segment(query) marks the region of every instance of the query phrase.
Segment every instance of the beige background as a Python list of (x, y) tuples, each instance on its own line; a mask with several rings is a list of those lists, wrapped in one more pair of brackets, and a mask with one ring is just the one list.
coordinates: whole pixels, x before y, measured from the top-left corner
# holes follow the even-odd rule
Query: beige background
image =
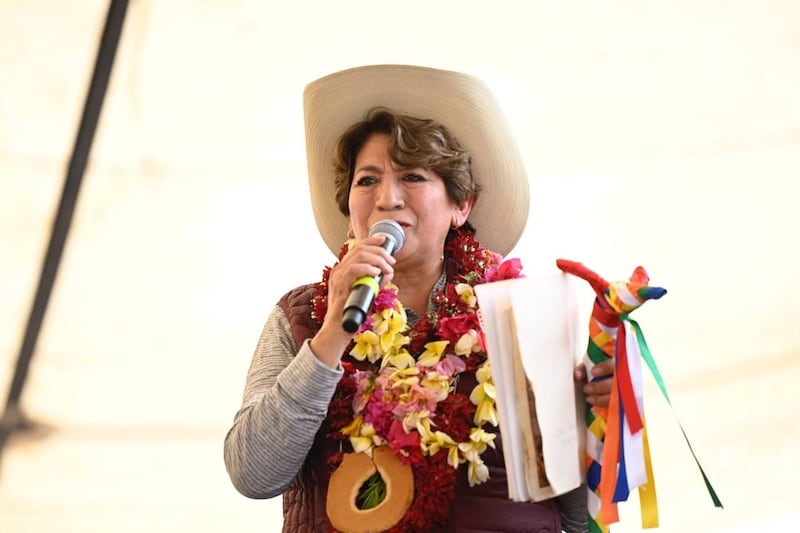
[[(280, 501), (247, 501), (230, 486), (222, 461), (222, 441), (240, 400), (245, 372), (264, 318), (284, 289), (318, 278), (321, 268), (333, 260), (315, 230), (307, 196), (301, 99), (305, 83), (340, 68), (379, 62), (413, 63), (470, 72), (487, 80), (501, 99), (526, 160), (533, 194), (532, 217), (515, 252), (532, 272), (551, 270), (555, 256), (578, 259), (610, 278), (624, 277), (640, 262), (670, 294), (636, 313), (668, 385), (676, 413), (727, 509), (714, 510), (671, 411), (648, 379), (647, 406), (663, 531), (787, 531), (797, 524), (798, 382), (800, 378), (800, 261), (796, 252), (800, 161), (800, 6), (794, 1), (598, 2), (373, 1), (315, 2), (140, 0), (131, 3), (114, 74), (69, 241), (24, 397), (25, 412), (51, 428), (47, 437), (16, 439), (5, 452), (0, 473), (0, 528), (3, 532), (274, 531), (280, 527)], [(60, 191), (107, 7), (100, 0), (0, 0), (0, 391), (5, 399)], [(614, 531), (639, 531), (637, 504), (622, 506), (623, 522)]]

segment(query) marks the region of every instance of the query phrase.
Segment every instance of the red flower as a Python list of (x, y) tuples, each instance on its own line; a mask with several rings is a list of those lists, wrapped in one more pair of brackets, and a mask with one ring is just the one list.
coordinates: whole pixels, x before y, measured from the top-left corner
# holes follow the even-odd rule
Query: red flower
[(409, 334), (410, 340), (408, 348), (409, 352), (413, 354), (421, 354), (424, 350), (424, 345), (428, 342), (432, 340), (433, 329), (427, 317), (424, 317), (419, 320), (411, 330)]
[(447, 340), (454, 344), (466, 333), (470, 330), (480, 330), (480, 324), (476, 313), (472, 313), (440, 318), (437, 325), (436, 332), (442, 339)]
[(454, 488), (456, 483), (457, 471), (446, 462), (446, 454), (440, 453), (432, 457), (426, 457), (424, 463), (414, 468), (415, 490), (416, 494), (411, 506), (402, 520), (388, 531), (392, 533), (404, 533), (410, 531), (429, 531), (446, 523), (452, 502), (455, 496)]
[(467, 442), (469, 438), (473, 418), (476, 406), (465, 396), (460, 394), (451, 394), (438, 404), (438, 409), (434, 419), (436, 429), (441, 431), (449, 435), (457, 442)]

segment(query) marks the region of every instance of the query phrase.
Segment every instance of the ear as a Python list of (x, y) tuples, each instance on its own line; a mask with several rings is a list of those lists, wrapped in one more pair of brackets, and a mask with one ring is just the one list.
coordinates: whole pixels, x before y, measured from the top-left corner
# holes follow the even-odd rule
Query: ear
[(649, 281), (649, 276), (643, 266), (637, 266), (634, 270), (632, 274), (628, 280), (632, 282), (637, 282), (646, 285)]
[(474, 196), (471, 196), (463, 202), (455, 205), (451, 218), (451, 227), (456, 228), (461, 227), (467, 220), (471, 211), (474, 201)]

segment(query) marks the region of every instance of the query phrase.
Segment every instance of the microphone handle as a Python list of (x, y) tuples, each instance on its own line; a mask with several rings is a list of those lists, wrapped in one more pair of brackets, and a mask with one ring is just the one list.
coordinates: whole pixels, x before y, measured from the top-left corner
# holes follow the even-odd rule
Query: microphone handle
[[(363, 276), (357, 279), (351, 287), (351, 291), (345, 304), (343, 313), (342, 326), (345, 331), (349, 333), (355, 333), (363, 323), (366, 318), (375, 297), (379, 291), (383, 275), (381, 274), (375, 276)], [(381, 246), (391, 254), (393, 254), (397, 247), (397, 241), (391, 235), (385, 234), (387, 236)]]
[(375, 277), (367, 276), (358, 279), (353, 286), (344, 307), (342, 325), (343, 329), (349, 333), (355, 333), (364, 321), (375, 297), (382, 278), (382, 274)]

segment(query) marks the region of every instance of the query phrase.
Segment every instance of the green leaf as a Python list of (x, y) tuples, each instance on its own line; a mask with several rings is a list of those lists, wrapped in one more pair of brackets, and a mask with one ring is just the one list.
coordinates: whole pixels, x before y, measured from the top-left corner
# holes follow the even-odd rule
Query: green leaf
[(357, 505), (359, 509), (364, 510), (376, 507), (386, 498), (386, 485), (380, 473), (376, 472), (363, 484), (359, 491), (357, 498)]

